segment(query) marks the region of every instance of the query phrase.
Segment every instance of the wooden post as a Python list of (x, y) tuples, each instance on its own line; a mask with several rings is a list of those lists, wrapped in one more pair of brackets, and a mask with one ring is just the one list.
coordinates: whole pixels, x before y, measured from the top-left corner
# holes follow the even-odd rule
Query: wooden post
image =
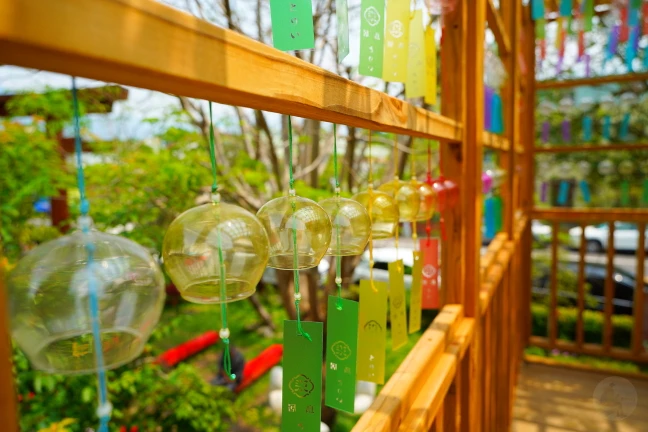
[(466, 34), (463, 45), (466, 55), (466, 68), (460, 71), (466, 74), (464, 141), (462, 151), (463, 157), (462, 177), (463, 245), (465, 298), (463, 302), (466, 316), (475, 318), (476, 335), (470, 358), (472, 363), (470, 376), (465, 378), (471, 381), (470, 391), (462, 392), (462, 397), (470, 398), (470, 411), (466, 420), (472, 431), (481, 432), (483, 428), (481, 422), (484, 397), (482, 384), (483, 376), (482, 371), (484, 358), (481, 345), (482, 321), (480, 307), (480, 261), (482, 206), (482, 190), (481, 177), (483, 152), (484, 100), (483, 76), (484, 72), (484, 44), (486, 16), (486, 1), (462, 0), (462, 6), (467, 16)]

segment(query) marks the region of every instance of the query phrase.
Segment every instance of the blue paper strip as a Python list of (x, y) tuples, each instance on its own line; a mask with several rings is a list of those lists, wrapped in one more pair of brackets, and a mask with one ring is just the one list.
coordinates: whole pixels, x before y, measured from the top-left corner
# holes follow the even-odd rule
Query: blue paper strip
[(560, 16), (564, 17), (568, 17), (572, 15), (572, 0), (561, 0), (560, 7)]
[(581, 180), (579, 184), (580, 184), (580, 188), (584, 202), (588, 205), (591, 201), (591, 198), (590, 189), (588, 184), (586, 180)]
[(583, 117), (582, 122), (583, 135), (583, 139), (585, 142), (589, 142), (592, 140), (592, 136), (593, 120), (591, 116), (587, 115)]
[(496, 216), (495, 218), (496, 205), (495, 200), (493, 196), (489, 196), (485, 201), (484, 215), (485, 217), (485, 235), (486, 239), (493, 239), (497, 233), (496, 226)]
[(544, 18), (545, 13), (545, 9), (544, 0), (532, 0), (531, 6), (532, 8), (532, 20), (536, 20)]
[(637, 8), (633, 8), (632, 6), (632, 2), (629, 3), (631, 3), (630, 8), (628, 14), (628, 26), (630, 27), (639, 25), (639, 9)]
[(631, 73), (633, 70), (632, 64), (636, 56), (639, 38), (639, 26), (635, 26), (630, 28), (630, 38), (626, 46), (626, 66)]
[(605, 61), (611, 60), (615, 53), (618, 45), (619, 35), (620, 29), (619, 25), (614, 25), (610, 32), (608, 43), (606, 50), (606, 54)]
[(623, 116), (620, 128), (619, 134), (619, 138), (622, 140), (626, 140), (629, 134), (630, 118), (630, 113), (625, 113)]
[(603, 118), (603, 138), (607, 140), (611, 139), (610, 138), (611, 128), (611, 119), (609, 115), (605, 115)]
[(558, 196), (557, 201), (559, 205), (563, 206), (567, 204), (569, 189), (569, 183), (565, 180), (561, 180), (560, 184), (559, 185), (559, 192)]
[(504, 129), (503, 120), (503, 107), (501, 97), (496, 91), (493, 95), (492, 116), (492, 133), (503, 133)]

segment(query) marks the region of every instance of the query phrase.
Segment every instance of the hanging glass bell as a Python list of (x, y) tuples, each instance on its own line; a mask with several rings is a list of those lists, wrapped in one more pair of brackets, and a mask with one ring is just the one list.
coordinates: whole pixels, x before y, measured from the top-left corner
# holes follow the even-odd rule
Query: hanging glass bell
[(371, 219), (372, 238), (376, 240), (381, 239), (391, 238), (395, 236), (399, 222), (399, 209), (394, 198), (386, 193), (377, 190), (369, 189), (369, 190), (361, 192), (353, 196), (352, 199), (358, 202), (367, 209)]
[(320, 204), (330, 218), (332, 225), (332, 239), (326, 255), (337, 256), (347, 256), (360, 255), (363, 253), (368, 241), (371, 230), (371, 221), (368, 213), (364, 206), (356, 201), (349, 199), (337, 196), (323, 200)]
[(437, 209), (439, 213), (445, 212), (447, 206), (448, 196), (447, 198), (448, 192), (445, 185), (445, 179), (441, 176), (435, 179), (431, 180), (432, 184), (431, 185), (437, 194)]
[[(247, 298), (254, 293), (268, 262), (269, 252), (268, 238), (264, 229), (259, 220), (250, 212), (238, 206), (225, 203), (208, 203), (185, 211), (173, 221), (166, 232), (162, 250), (165, 269), (184, 299), (194, 303), (211, 304), (236, 301)], [(219, 243), (222, 254), (226, 285), (225, 298), (221, 293), (221, 270), (219, 252)]]
[[(87, 233), (79, 231), (40, 245), (28, 253), (8, 276), (7, 284), (12, 336), (36, 369), (52, 373), (88, 373), (96, 371), (91, 315), (89, 301), (92, 292), (96, 293), (98, 304), (98, 316), (105, 368), (112, 369), (127, 363), (138, 357), (160, 316), (165, 298), (164, 277), (158, 265), (145, 248), (128, 239), (90, 229)], [(88, 216), (78, 220), (89, 227), (91, 221)], [(92, 265), (88, 266), (88, 249), (92, 250)]]
[(399, 212), (399, 220), (402, 222), (407, 222), (415, 220), (419, 210), (420, 204), (419, 191), (409, 182), (405, 182), (395, 177), (393, 180), (382, 185), (378, 189), (378, 191), (384, 192), (393, 197), (394, 197), (397, 203)]
[(459, 193), (459, 188), (456, 182), (450, 179), (444, 179), (444, 185), (446, 190), (447, 196), (447, 204), (448, 208), (452, 209), (458, 204), (460, 196)]
[(426, 221), (431, 219), (436, 209), (437, 194), (435, 190), (427, 183), (413, 179), (411, 182), (414, 188), (418, 190), (420, 202), (419, 210), (415, 219), (417, 221)]
[[(331, 243), (332, 226), (331, 221), (326, 211), (318, 204), (312, 200), (297, 196), (290, 196), (272, 199), (258, 210), (257, 216), (268, 234), (270, 245), (270, 254), (268, 266), (279, 269), (292, 270), (311, 268), (317, 266), (326, 253)], [(297, 248), (296, 260), (294, 254), (294, 242)]]

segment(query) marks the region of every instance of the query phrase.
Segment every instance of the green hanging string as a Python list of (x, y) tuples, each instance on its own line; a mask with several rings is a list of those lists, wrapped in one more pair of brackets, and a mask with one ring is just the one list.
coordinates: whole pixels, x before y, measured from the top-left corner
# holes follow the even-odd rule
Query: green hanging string
[[(224, 370), (231, 380), (236, 379), (236, 375), (231, 372), (231, 361), (229, 332), (227, 320), (226, 287), (226, 270), (223, 256), (221, 234), (219, 220), (217, 220), (217, 231), (218, 253), (220, 273), (220, 289), (221, 311), (221, 339), (224, 345), (223, 366)], [(212, 185), (212, 200), (214, 205), (218, 206), (220, 202), (220, 194), (217, 193), (218, 187), (216, 163), (214, 130), (213, 123), (212, 102), (209, 102), (210, 138), (209, 147), (213, 180)], [(217, 217), (220, 218), (220, 212), (217, 211)]]
[[(312, 341), (311, 336), (303, 330), (301, 323), (300, 311), (299, 304), (301, 299), (299, 281), (298, 258), (297, 233), (297, 222), (294, 214), (296, 210), (296, 203), (294, 198), (291, 203), (293, 214), (292, 218), (293, 222), (293, 257), (294, 279), (295, 301), (298, 335), (304, 336), (307, 340)], [(293, 168), (293, 136), (292, 131), (291, 116), (289, 115), (287, 119), (288, 123), (289, 147), (289, 194), (293, 199), (295, 196)]]
[[(338, 310), (342, 310), (342, 288), (341, 265), (342, 258), (340, 255), (340, 248), (341, 238), (339, 224), (336, 224), (336, 239), (337, 243), (336, 268), (336, 275), (335, 282), (336, 282), (338, 298), (337, 297), (336, 307)], [(337, 127), (335, 123), (333, 126), (334, 136), (334, 166), (335, 188), (336, 197), (338, 200), (338, 213), (340, 210), (340, 205), (339, 201), (340, 195), (340, 187), (338, 175), (338, 164), (337, 141)]]

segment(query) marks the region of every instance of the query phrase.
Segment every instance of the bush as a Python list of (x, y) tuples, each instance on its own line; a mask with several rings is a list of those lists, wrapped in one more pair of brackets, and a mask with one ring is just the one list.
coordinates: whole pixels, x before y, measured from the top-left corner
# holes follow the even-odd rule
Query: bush
[[(624, 315), (612, 315), (612, 342), (613, 346), (621, 348), (630, 348), (631, 344), (634, 319), (630, 316)], [(584, 343), (601, 344), (603, 339), (604, 316), (603, 312), (583, 310)], [(558, 307), (558, 339), (572, 341), (576, 341), (576, 329), (578, 314), (578, 309), (570, 307)], [(546, 305), (533, 303), (531, 306), (532, 318), (532, 335), (548, 337), (548, 317), (550, 308)]]

